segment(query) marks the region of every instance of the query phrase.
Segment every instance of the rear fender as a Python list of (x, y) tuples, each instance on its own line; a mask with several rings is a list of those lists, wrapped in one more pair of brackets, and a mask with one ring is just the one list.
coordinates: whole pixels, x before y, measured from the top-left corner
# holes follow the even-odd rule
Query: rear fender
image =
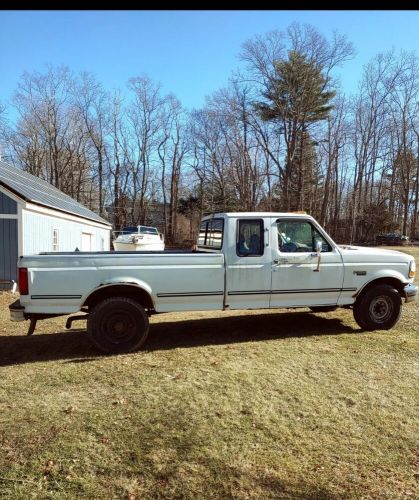
[(141, 280), (130, 277), (116, 277), (105, 281), (99, 285), (93, 290), (88, 293), (82, 297), (82, 304), (85, 305), (89, 303), (89, 299), (95, 294), (97, 294), (109, 288), (117, 286), (130, 287), (139, 290), (146, 293), (149, 297), (153, 308), (155, 303), (155, 297), (154, 297), (150, 286), (145, 282)]

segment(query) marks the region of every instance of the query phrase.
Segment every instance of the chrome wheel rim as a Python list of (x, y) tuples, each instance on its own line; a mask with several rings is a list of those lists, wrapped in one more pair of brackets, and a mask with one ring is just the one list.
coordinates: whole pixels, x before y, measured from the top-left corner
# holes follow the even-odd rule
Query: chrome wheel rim
[(371, 301), (369, 309), (370, 316), (373, 321), (380, 324), (385, 323), (391, 316), (393, 312), (393, 304), (391, 300), (388, 296), (383, 295), (376, 297)]

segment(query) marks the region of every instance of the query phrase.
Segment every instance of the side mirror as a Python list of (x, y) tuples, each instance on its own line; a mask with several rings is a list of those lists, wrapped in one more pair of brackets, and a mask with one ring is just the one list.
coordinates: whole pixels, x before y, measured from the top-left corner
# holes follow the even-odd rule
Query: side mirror
[(315, 247), (317, 258), (317, 264), (316, 269), (312, 270), (315, 272), (319, 272), (320, 270), (321, 253), (322, 249), (322, 241), (320, 240), (316, 240), (315, 243)]
[(315, 249), (317, 254), (320, 254), (322, 251), (322, 242), (320, 240), (316, 240), (315, 245)]

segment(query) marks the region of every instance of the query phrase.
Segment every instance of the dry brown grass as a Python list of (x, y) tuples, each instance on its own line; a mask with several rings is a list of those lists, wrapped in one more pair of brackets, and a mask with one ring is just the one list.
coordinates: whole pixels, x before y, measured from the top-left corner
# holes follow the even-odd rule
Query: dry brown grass
[[(143, 351), (129, 355), (102, 356), (91, 346), (84, 330), (65, 331), (63, 318), (40, 322), (34, 337), (25, 338), (26, 324), (9, 322), (7, 305), (15, 298), (8, 294), (0, 295), (0, 497), (13, 498), (163, 498), (337, 498), (418, 498), (419, 446), (418, 412), (419, 408), (418, 318), (419, 302), (407, 305), (397, 326), (389, 332), (361, 333), (348, 310), (327, 313), (256, 311), (167, 314), (153, 317), (150, 335)], [(419, 255), (419, 249), (402, 248), (407, 252)]]

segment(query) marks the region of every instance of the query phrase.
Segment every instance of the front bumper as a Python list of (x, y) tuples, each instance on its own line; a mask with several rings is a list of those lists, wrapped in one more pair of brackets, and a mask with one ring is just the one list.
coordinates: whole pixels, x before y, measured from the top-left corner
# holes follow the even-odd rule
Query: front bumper
[(406, 303), (411, 302), (416, 300), (418, 291), (418, 287), (411, 283), (404, 287), (404, 295), (406, 300), (405, 301)]
[(22, 321), (26, 320), (24, 312), (25, 308), (20, 304), (20, 300), (19, 299), (9, 305), (10, 316), (10, 320), (13, 321)]

